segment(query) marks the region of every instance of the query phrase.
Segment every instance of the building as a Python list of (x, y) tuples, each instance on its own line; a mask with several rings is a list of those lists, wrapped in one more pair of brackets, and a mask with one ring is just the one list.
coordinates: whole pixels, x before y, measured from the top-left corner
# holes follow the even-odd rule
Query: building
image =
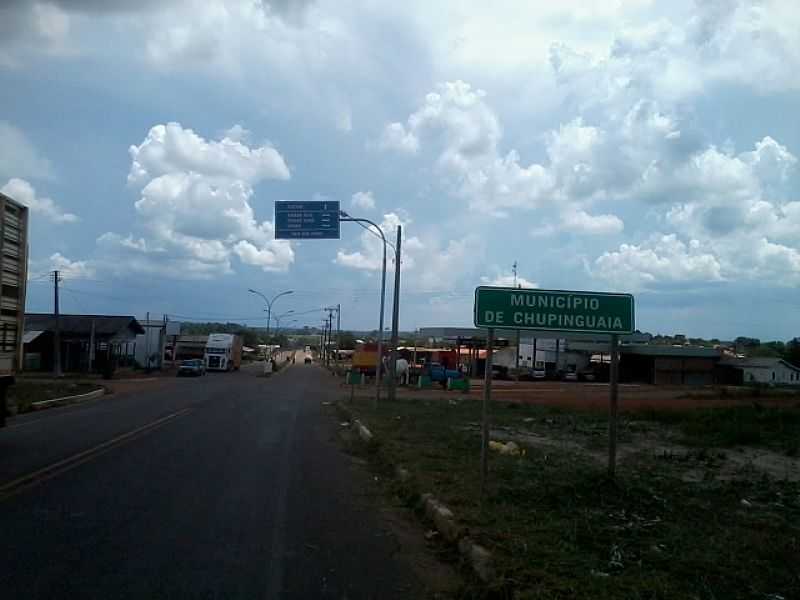
[[(61, 366), (64, 372), (77, 372), (100, 371), (110, 364), (123, 364), (133, 360), (137, 335), (143, 335), (145, 331), (137, 320), (132, 316), (94, 315), (79, 315), (61, 314), (59, 318)], [(24, 370), (54, 371), (54, 344), (56, 320), (54, 314), (25, 313), (23, 348), (23, 360)]]
[(721, 351), (715, 348), (637, 344), (620, 346), (620, 381), (661, 385), (713, 385), (716, 381), (715, 369), (721, 357)]
[(800, 368), (780, 358), (726, 358), (720, 361), (718, 372), (719, 381), (733, 385), (752, 384), (763, 384), (800, 386)]
[[(497, 329), (495, 333), (495, 350), (492, 363), (501, 371), (516, 368), (518, 355), (520, 369), (533, 369), (534, 360), (543, 363), (548, 377), (556, 377), (561, 373), (582, 371), (589, 367), (593, 356), (606, 357), (607, 364), (610, 351), (609, 335), (582, 333), (562, 333), (530, 331), (521, 331)], [(436, 327), (426, 327), (419, 330), (420, 336), (430, 344), (441, 343), (452, 343), (461, 357), (461, 363), (468, 365), (468, 372), (473, 376), (483, 376), (487, 330), (478, 328)], [(647, 343), (650, 339), (650, 334), (620, 335), (621, 344)]]
[(179, 336), (181, 324), (177, 322), (162, 320), (143, 320), (139, 321), (146, 333), (136, 336), (135, 359), (137, 366), (147, 369), (162, 369), (165, 365), (165, 361), (171, 361), (171, 355), (167, 355), (168, 341), (174, 341), (175, 337)]
[[(208, 335), (180, 335), (173, 338), (169, 346), (168, 354), (174, 354), (174, 360), (177, 361), (192, 359), (203, 359), (205, 355), (205, 351), (208, 340)], [(174, 347), (174, 352), (171, 351)]]

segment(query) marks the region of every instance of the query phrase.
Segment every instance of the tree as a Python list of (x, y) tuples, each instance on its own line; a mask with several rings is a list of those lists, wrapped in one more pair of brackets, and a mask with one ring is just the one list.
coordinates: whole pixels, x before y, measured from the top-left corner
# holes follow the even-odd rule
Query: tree
[(784, 356), (786, 360), (796, 366), (800, 367), (800, 338), (794, 338), (786, 344), (785, 349)]
[(356, 339), (352, 332), (348, 331), (342, 331), (340, 335), (340, 349), (347, 350), (355, 350), (355, 345)]

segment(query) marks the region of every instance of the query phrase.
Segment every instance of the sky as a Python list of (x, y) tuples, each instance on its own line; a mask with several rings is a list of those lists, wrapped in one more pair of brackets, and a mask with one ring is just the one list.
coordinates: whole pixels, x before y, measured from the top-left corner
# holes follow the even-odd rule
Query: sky
[[(0, 191), (31, 207), (28, 312), (52, 311), (51, 269), (62, 272), (62, 312), (169, 316), (174, 320), (232, 320), (253, 325), (264, 324), (264, 302), (249, 289), (271, 296), (288, 289), (295, 293), (275, 301), (275, 314), (294, 311), (281, 325), (318, 325), (325, 306), (341, 304), (342, 327), (367, 331), (377, 327), (381, 256), (380, 241), (354, 223), (343, 223), (341, 239), (295, 242), (274, 239), (275, 200), (338, 200), (349, 214), (379, 222), (391, 241), (402, 224), (400, 329), (471, 324), (474, 290), (477, 285), (512, 285), (515, 261), (518, 285), (555, 289), (629, 292), (636, 296), (637, 329), (727, 339), (740, 335), (785, 340), (800, 335), (800, 77), (800, 8), (794, 0), (664, 2), (633, 0), (534, 2), (287, 0), (4, 0), (0, 5)], [(390, 255), (385, 323), (389, 324), (394, 263)]]

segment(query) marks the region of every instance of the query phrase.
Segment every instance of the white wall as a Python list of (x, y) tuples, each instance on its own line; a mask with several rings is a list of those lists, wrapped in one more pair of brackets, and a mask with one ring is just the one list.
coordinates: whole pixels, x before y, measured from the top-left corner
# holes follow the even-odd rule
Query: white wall
[(150, 367), (158, 369), (162, 367), (163, 358), (166, 339), (164, 335), (164, 330), (163, 325), (159, 326), (153, 325), (149, 326), (142, 324), (146, 333), (141, 335), (136, 335), (135, 359), (139, 366), (145, 369), (147, 353), (151, 355)]
[(768, 368), (760, 367), (743, 367), (744, 383), (770, 383), (786, 385), (796, 385), (800, 386), (800, 370), (792, 369), (780, 363)]
[[(559, 350), (557, 370), (567, 370), (568, 365), (575, 365), (576, 370), (583, 370), (589, 365), (590, 357), (588, 353)], [(496, 351), (493, 358), (494, 364), (511, 368), (515, 367), (515, 361), (516, 347), (510, 346)], [(533, 345), (521, 343), (519, 364), (521, 368), (533, 368)], [(536, 360), (548, 363), (555, 363), (557, 354), (553, 343), (552, 349), (541, 349), (537, 340)]]

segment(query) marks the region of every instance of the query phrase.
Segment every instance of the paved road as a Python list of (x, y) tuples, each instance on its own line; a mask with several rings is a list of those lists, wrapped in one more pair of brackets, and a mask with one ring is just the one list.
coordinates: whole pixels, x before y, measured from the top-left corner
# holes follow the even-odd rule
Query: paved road
[(0, 595), (5, 598), (223, 598), (421, 598), (420, 586), (407, 562), (397, 555), (397, 541), (373, 512), (361, 492), (366, 474), (354, 469), (333, 440), (331, 417), (322, 413), (321, 401), (330, 398), (329, 376), (317, 367), (298, 364), (267, 380), (247, 371), (171, 381), (155, 389), (19, 418), (0, 434)]

